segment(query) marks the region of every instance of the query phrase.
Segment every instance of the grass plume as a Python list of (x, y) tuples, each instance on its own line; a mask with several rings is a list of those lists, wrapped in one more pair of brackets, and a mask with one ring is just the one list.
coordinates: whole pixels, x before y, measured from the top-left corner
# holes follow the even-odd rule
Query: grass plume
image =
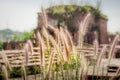
[(108, 57), (110, 63), (112, 56), (113, 58), (114, 50), (115, 52), (115, 47), (117, 44), (119, 39), (119, 35), (116, 35), (111, 45)]

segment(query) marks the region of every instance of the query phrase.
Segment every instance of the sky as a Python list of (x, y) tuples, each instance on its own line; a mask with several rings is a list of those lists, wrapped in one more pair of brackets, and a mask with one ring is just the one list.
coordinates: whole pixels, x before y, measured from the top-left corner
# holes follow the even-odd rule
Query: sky
[[(29, 31), (37, 27), (37, 14), (40, 10), (42, 5), (45, 8), (50, 6), (51, 5), (55, 4), (56, 5), (65, 3), (63, 4), (70, 4), (71, 0), (0, 0), (0, 29), (4, 29), (8, 28), (16, 31)], [(101, 8), (100, 8), (103, 13), (108, 16), (108, 32), (117, 32), (119, 31), (120, 33), (120, 9), (119, 11), (120, 5), (120, 0), (102, 0)], [(96, 1), (98, 0), (77, 0), (77, 4), (82, 5), (86, 4), (86, 3), (91, 5), (96, 6)]]

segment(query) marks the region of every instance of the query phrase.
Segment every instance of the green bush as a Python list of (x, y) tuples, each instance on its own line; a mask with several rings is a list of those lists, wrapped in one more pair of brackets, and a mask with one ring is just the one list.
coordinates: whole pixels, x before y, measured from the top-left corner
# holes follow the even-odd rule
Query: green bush
[(66, 6), (66, 12), (70, 13), (74, 12), (77, 8), (78, 7), (74, 5), (72, 6), (68, 5), (70, 6)]
[(22, 41), (26, 41), (26, 40), (34, 38), (33, 37), (33, 31), (29, 32), (24, 32), (23, 36), (22, 37)]
[(37, 66), (32, 66), (26, 67), (27, 76), (28, 75), (38, 74), (41, 73), (41, 69), (40, 66), (35, 65)]
[(57, 20), (58, 25), (59, 24), (63, 22), (64, 22), (64, 20), (60, 18), (60, 19)]
[(21, 35), (17, 35), (16, 33), (12, 39), (12, 41), (27, 41), (28, 39), (32, 39), (33, 37), (33, 31), (29, 31), (31, 32), (25, 32)]
[[(66, 12), (64, 6), (60, 6), (62, 7), (54, 7), (52, 11), (54, 15), (55, 14), (64, 14)], [(59, 8), (59, 9), (58, 10), (58, 8)]]
[(95, 8), (93, 8), (92, 11), (93, 15), (94, 14), (96, 19), (103, 18), (103, 19), (107, 19), (107, 16), (105, 15), (99, 10)]
[(83, 14), (85, 14), (89, 12), (93, 13), (95, 15), (96, 19), (100, 18), (107, 19), (107, 16), (103, 14), (100, 10), (88, 5), (84, 6), (80, 6), (70, 5), (66, 5), (64, 6), (59, 6), (51, 7), (47, 9), (46, 8), (47, 13), (51, 13), (53, 15), (62, 16), (67, 13), (72, 14), (71, 16), (76, 15), (74, 13), (78, 11), (82, 13)]
[[(37, 74), (41, 73), (41, 69), (40, 66), (28, 66), (30, 67), (26, 67), (26, 71), (27, 73), (25, 74), (30, 75)], [(11, 71), (9, 71), (10, 77), (13, 78), (17, 78), (22, 76), (22, 68), (15, 68)], [(1, 74), (0, 76), (1, 78)]]
[(21, 41), (21, 37), (20, 39), (21, 36), (20, 36), (16, 34), (15, 34), (13, 38), (12, 37), (12, 41)]
[(56, 62), (53, 66), (53, 71), (57, 72), (60, 71), (60, 65), (57, 63)]
[(85, 14), (91, 11), (91, 7), (89, 6), (81, 6), (80, 8), (79, 6), (79, 11)]
[(22, 76), (22, 69), (20, 68), (15, 68), (11, 71), (9, 71), (10, 77), (13, 78), (17, 78)]

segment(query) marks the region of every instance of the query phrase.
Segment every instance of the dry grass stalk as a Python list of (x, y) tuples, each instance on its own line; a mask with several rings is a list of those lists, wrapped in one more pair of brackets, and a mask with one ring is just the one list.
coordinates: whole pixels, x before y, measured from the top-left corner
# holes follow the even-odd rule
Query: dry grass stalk
[(93, 43), (94, 47), (94, 49), (95, 55), (98, 55), (99, 44), (97, 39), (95, 39)]
[[(65, 45), (69, 46), (68, 45), (68, 43), (67, 45), (66, 40), (63, 41), (63, 37), (65, 38), (64, 39), (66, 38), (64, 37), (66, 35), (62, 35), (61, 32), (61, 31), (59, 31), (55, 29), (55, 33), (56, 32), (58, 33), (56, 34), (59, 39), (62, 40), (62, 42), (57, 42), (56, 39), (55, 39), (49, 34), (47, 34), (50, 42), (51, 42), (54, 47), (55, 45), (54, 49), (55, 48), (58, 54), (60, 59), (63, 60), (64, 59), (65, 61), (64, 55), (62, 54), (60, 49), (61, 49), (60, 43), (66, 43)], [(66, 47), (65, 46), (61, 46), (65, 49)], [(69, 50), (67, 49), (66, 49), (67, 51)], [(48, 33), (46, 30), (45, 31)], [(51, 25), (50, 27), (52, 27)], [(62, 32), (63, 33), (63, 29)], [(69, 47), (67, 47), (67, 48), (68, 48)]]
[(96, 31), (95, 33), (94, 31), (95, 36), (94, 43), (93, 41), (94, 51), (94, 58), (93, 71), (93, 75), (92, 73), (93, 77), (96, 72), (96, 68), (98, 67), (96, 67), (98, 55), (99, 44), (98, 41), (96, 34), (97, 35)]
[(53, 47), (53, 52), (51, 54), (49, 60), (50, 58), (48, 66), (48, 71), (47, 69), (48, 72), (46, 76), (47, 78), (50, 77), (50, 72), (52, 68), (52, 66), (55, 56), (55, 54), (57, 54), (59, 59), (61, 59), (59, 60), (63, 62), (63, 56), (57, 43), (54, 38), (50, 35), (48, 35), (49, 37), (49, 41), (50, 39), (51, 44)]
[(119, 66), (118, 70), (117, 70), (115, 75), (118, 76), (120, 72), (120, 68)]
[(49, 28), (53, 31), (54, 35), (55, 38), (58, 43), (59, 41), (59, 33), (58, 29), (48, 24), (48, 28)]
[(33, 52), (33, 45), (31, 41), (32, 40), (27, 40), (28, 45), (29, 47), (29, 51), (31, 54), (32, 56)]
[(74, 47), (74, 46), (71, 35), (70, 34), (68, 31), (68, 30), (65, 29), (65, 33), (68, 41), (68, 45), (70, 46), (70, 50), (73, 51)]
[(86, 32), (88, 24), (89, 24), (89, 20), (91, 15), (91, 13), (88, 13), (83, 20), (83, 21), (80, 22), (80, 26), (79, 33), (80, 37), (79, 42), (80, 49), (81, 48), (82, 50), (83, 44), (84, 39), (83, 41), (84, 37), (84, 36)]
[(53, 46), (56, 51), (56, 52), (59, 56), (60, 60), (63, 61), (64, 60), (63, 55), (61, 51), (59, 46), (55, 40), (50, 34), (49, 37), (49, 38)]
[[(66, 37), (62, 28), (60, 28), (60, 31), (61, 35), (60, 36), (63, 42), (63, 43), (65, 54), (64, 60), (69, 63), (70, 61), (70, 50), (67, 39), (66, 38)], [(63, 55), (64, 55), (64, 54), (63, 53)]]
[(40, 53), (41, 65), (45, 66), (43, 65), (45, 65), (45, 60), (44, 47), (45, 47), (44, 42), (39, 32), (37, 30), (36, 36), (38, 40), (38, 43), (40, 44), (38, 44), (40, 48)]
[(97, 61), (97, 62), (98, 67), (101, 63), (102, 58), (105, 53), (107, 49), (107, 45), (104, 45), (104, 46), (101, 51)]
[[(110, 47), (110, 50), (108, 56), (108, 66), (110, 63), (112, 58), (115, 51), (115, 47), (117, 44), (119, 39), (119, 35), (116, 35)], [(108, 71), (106, 74), (107, 77), (108, 73)], [(114, 77), (111, 78), (111, 79), (112, 80)]]
[(84, 54), (79, 55), (81, 56), (81, 69), (83, 69), (82, 72), (82, 80), (85, 80), (85, 78), (87, 75), (87, 69), (88, 71), (87, 67), (88, 69), (87, 65), (87, 62), (84, 56)]
[(2, 65), (1, 68), (4, 76), (4, 80), (9, 80), (8, 77), (8, 72), (6, 67), (4, 66), (6, 65)]
[(93, 43), (95, 54), (96, 55), (98, 55), (99, 44), (97, 36), (97, 32), (96, 31), (94, 32), (95, 38)]
[(29, 47), (28, 43), (25, 43), (24, 49), (25, 51), (25, 56), (26, 64), (28, 64), (29, 58)]
[(24, 65), (23, 63), (21, 69), (22, 67), (22, 74), (23, 80), (27, 80), (26, 70)]
[(45, 11), (43, 7), (41, 8), (42, 12), (42, 19), (43, 23), (42, 34), (45, 38), (46, 39), (47, 49), (50, 50), (50, 46), (49, 41), (47, 29), (48, 27), (47, 16)]
[(85, 34), (87, 29), (87, 25), (88, 26), (91, 15), (91, 13), (88, 13), (83, 20), (83, 22), (82, 20), (80, 24), (81, 30), (81, 31), (83, 34), (84, 36)]
[[(83, 47), (84, 36), (85, 34), (87, 29), (87, 25), (88, 26), (91, 14), (92, 13), (88, 13), (83, 20), (82, 22), (81, 20), (79, 32), (79, 38), (80, 36), (79, 41), (79, 43), (78, 43), (81, 50)], [(81, 64), (84, 69), (83, 73), (84, 71), (84, 74), (82, 74), (82, 77), (84, 79), (83, 77), (86, 76), (87, 70), (87, 62), (83, 54), (80, 54), (81, 58), (81, 62), (83, 62)]]
[(116, 35), (116, 36), (113, 41), (111, 45), (109, 55), (108, 56), (109, 62), (110, 64), (111, 59), (113, 56), (115, 49), (116, 44), (117, 45), (119, 39), (119, 35)]
[(48, 23), (47, 20), (47, 16), (45, 11), (43, 7), (41, 8), (42, 12), (42, 20), (45, 28), (48, 28), (48, 24), (47, 26)]
[[(55, 41), (59, 48), (59, 50), (61, 50), (62, 51), (62, 43), (64, 43), (62, 42), (62, 38), (60, 37), (61, 33), (60, 33), (60, 30), (58, 28), (56, 28), (48, 24), (48, 28), (50, 28), (54, 32), (54, 38), (52, 36), (49, 36), (49, 37), (52, 37), (52, 40), (51, 41)], [(51, 38), (50, 38), (51, 39)], [(53, 40), (54, 39), (54, 40)]]
[(47, 27), (54, 31), (55, 34), (56, 31), (58, 29), (53, 26), (49, 24), (46, 24), (49, 26)]
[(5, 64), (6, 68), (9, 68), (9, 70), (12, 70), (11, 65), (9, 63), (6, 53), (5, 54), (3, 50), (0, 54)]
[(50, 73), (52, 68), (52, 64), (53, 64), (56, 52), (56, 50), (53, 50), (53, 51), (50, 56), (49, 61), (48, 69), (47, 73), (48, 71), (47, 77), (49, 78), (50, 77)]

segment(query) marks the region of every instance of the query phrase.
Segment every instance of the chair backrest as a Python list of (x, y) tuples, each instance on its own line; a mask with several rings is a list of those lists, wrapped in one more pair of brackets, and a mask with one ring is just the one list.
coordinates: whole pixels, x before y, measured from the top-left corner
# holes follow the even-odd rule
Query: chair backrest
[(6, 63), (7, 61), (6, 66), (10, 69), (12, 69), (14, 67), (21, 67), (24, 62), (25, 64), (24, 59), (24, 55), (25, 51), (23, 50), (5, 50), (7, 51), (3, 51), (2, 54), (3, 56), (4, 54), (4, 59)]

